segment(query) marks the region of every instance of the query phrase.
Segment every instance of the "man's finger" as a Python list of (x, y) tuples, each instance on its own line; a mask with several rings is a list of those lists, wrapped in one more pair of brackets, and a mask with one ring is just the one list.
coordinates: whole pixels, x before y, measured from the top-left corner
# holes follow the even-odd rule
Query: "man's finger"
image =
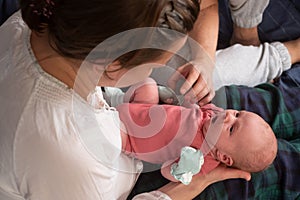
[(177, 82), (180, 80), (184, 80), (187, 75), (188, 75), (189, 72), (190, 71), (185, 68), (189, 65), (191, 64), (188, 63), (178, 68), (171, 76), (168, 80), (167, 83), (168, 86), (174, 90), (175, 90)]
[(213, 90), (211, 90), (204, 98), (200, 99), (198, 104), (201, 106), (205, 105), (211, 102), (215, 95), (215, 91)]
[[(192, 68), (189, 72), (189, 73), (186, 78), (185, 82), (183, 84), (180, 89), (180, 93), (183, 94), (184, 94), (191, 89), (194, 84), (195, 83), (196, 83), (199, 77), (199, 72), (197, 70), (193, 69)], [(194, 91), (195, 93), (197, 92), (195, 91)]]

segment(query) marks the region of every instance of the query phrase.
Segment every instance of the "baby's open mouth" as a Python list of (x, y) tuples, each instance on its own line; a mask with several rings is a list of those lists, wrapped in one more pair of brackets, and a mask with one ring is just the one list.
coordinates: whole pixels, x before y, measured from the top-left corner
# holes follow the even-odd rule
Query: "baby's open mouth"
[(217, 121), (218, 115), (214, 115), (214, 116), (210, 118), (210, 119), (205, 121), (203, 125), (202, 132), (203, 130), (204, 136), (206, 134), (211, 124), (213, 124)]

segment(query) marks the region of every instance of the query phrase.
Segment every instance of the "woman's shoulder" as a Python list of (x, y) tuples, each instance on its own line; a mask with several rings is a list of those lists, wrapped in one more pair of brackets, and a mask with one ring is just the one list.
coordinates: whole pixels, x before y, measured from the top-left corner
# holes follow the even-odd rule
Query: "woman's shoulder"
[[(30, 30), (22, 19), (20, 11), (18, 11), (9, 18), (5, 23), (0, 26), (0, 36), (1, 40), (0, 51), (0, 55), (1, 65), (6, 60), (10, 64), (18, 62), (18, 60), (24, 58), (22, 57), (27, 56), (26, 49), (27, 51), (27, 47), (26, 44), (28, 39), (29, 41), (29, 36)], [(14, 59), (13, 60), (10, 58), (14, 57)], [(5, 66), (0, 66), (3, 67)]]
[(22, 18), (21, 12), (20, 10), (16, 12), (9, 17), (1, 26), (1, 27), (3, 26), (7, 26), (13, 23), (20, 23), (24, 24)]
[[(7, 39), (10, 40), (13, 38), (15, 38), (20, 37), (20, 33), (22, 33), (29, 30), (27, 26), (23, 20), (20, 11), (18, 11), (15, 13), (3, 23), (0, 27), (0, 35), (3, 43), (4, 42), (8, 42)], [(1, 46), (5, 46), (2, 42)]]

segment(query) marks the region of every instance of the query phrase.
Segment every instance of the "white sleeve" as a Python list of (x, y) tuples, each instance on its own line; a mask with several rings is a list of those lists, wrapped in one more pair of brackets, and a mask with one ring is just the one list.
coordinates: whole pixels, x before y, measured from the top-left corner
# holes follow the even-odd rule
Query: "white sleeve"
[[(22, 119), (22, 125), (20, 125), (18, 136), (15, 141), (15, 172), (19, 186), (20, 193), (27, 199), (34, 200), (96, 200), (117, 199), (123, 193), (129, 191), (136, 176), (123, 172), (117, 168), (113, 168), (108, 164), (99, 160), (96, 154), (91, 150), (98, 145), (102, 148), (109, 152), (110, 145), (104, 146), (96, 139), (91, 138), (90, 143), (83, 139), (83, 137), (79, 137), (77, 130), (83, 133), (92, 133), (95, 129), (94, 123), (90, 123), (91, 119), (87, 117), (77, 118), (83, 123), (84, 118), (87, 125), (91, 124), (90, 128), (83, 132), (82, 128), (63, 115), (63, 112), (51, 117), (51, 112), (42, 112), (38, 105), (37, 109), (39, 113), (37, 118), (29, 117), (33, 112), (28, 112)], [(123, 190), (120, 177), (123, 174), (128, 178)], [(49, 115), (52, 123), (43, 123)], [(114, 127), (110, 126), (111, 130), (110, 134), (114, 135)], [(108, 119), (107, 113), (102, 119)], [(43, 107), (45, 104), (39, 105)], [(66, 124), (64, 126), (59, 124)]]
[[(56, 154), (49, 153), (45, 153), (46, 149), (38, 148), (38, 152), (29, 154), (25, 154), (32, 156), (31, 159), (26, 159), (24, 163), (26, 162), (27, 168), (19, 169), (18, 177), (21, 181), (20, 190), (24, 197), (30, 195), (29, 199), (36, 200), (42, 199), (45, 200), (54, 200), (52, 199), (61, 200), (69, 199), (78, 200), (85, 199), (89, 200), (94, 199), (105, 199), (101, 197), (101, 192), (97, 191), (95, 181), (89, 172), (89, 170), (81, 163), (86, 163), (86, 161), (80, 161), (81, 158), (69, 157), (62, 158), (61, 152), (56, 152)], [(104, 185), (100, 186), (104, 188)]]
[[(102, 165), (102, 174), (98, 173), (99, 170), (95, 168), (96, 172), (93, 171), (93, 160), (86, 158), (80, 151), (76, 152), (71, 152), (74, 148), (67, 146), (63, 147), (50, 145), (46, 143), (42, 142), (38, 148), (35, 142), (30, 142), (31, 146), (18, 153), (18, 162), (17, 173), (20, 184), (20, 190), (22, 195), (32, 200), (72, 200), (102, 200), (115, 198), (114, 195), (114, 190), (109, 181), (114, 182), (114, 178), (112, 174), (111, 170)], [(96, 165), (98, 169), (100, 167)], [(111, 180), (109, 179), (111, 175)]]
[(143, 193), (138, 195), (133, 198), (133, 200), (172, 200), (169, 196), (164, 193), (163, 193), (159, 191), (154, 191), (147, 193)]
[(225, 85), (232, 85), (230, 84), (252, 86), (269, 81), (281, 75), (281, 73), (291, 67), (291, 59), (287, 49), (281, 42), (270, 43), (264, 43), (257, 47), (255, 46), (244, 46), (237, 44), (223, 50), (217, 51), (216, 58), (216, 65), (213, 76), (214, 88), (216, 90)]
[(115, 107), (123, 103), (124, 103), (124, 96), (125, 94), (121, 89), (112, 87), (105, 87), (105, 93), (104, 91), (103, 95), (105, 99), (111, 107)]

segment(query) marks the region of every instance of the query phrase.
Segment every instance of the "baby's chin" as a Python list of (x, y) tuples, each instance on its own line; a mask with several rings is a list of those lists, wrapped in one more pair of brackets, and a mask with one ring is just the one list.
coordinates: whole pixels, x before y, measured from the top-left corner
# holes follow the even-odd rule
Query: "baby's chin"
[(224, 121), (223, 121), (224, 119), (223, 115), (214, 115), (214, 116), (210, 118), (203, 122), (202, 130), (203, 136), (205, 136), (206, 138), (207, 134), (208, 134), (214, 137), (214, 138), (217, 137), (221, 134), (223, 126)]
[(207, 136), (206, 135), (211, 122), (211, 118), (205, 121), (204, 122), (202, 128), (202, 130), (203, 136)]

